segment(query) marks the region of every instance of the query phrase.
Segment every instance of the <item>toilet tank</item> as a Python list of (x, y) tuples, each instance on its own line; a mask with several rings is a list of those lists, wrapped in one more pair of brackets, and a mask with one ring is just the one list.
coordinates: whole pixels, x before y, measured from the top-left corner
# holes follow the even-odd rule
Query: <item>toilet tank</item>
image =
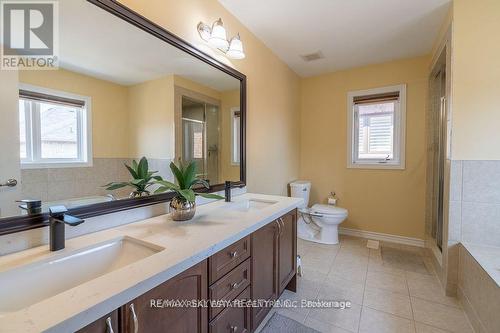
[(290, 183), (290, 189), (291, 197), (296, 197), (303, 198), (303, 202), (298, 208), (300, 209), (309, 207), (308, 206), (311, 186), (311, 182), (309, 181), (299, 180)]

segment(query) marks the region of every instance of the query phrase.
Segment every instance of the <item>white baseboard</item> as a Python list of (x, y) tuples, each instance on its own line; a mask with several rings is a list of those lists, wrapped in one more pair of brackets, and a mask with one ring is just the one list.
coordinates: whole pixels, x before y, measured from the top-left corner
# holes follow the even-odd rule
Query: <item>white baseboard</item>
[(339, 227), (339, 234), (353, 236), (363, 238), (389, 242), (420, 247), (425, 247), (425, 241), (422, 239), (401, 236), (382, 233), (354, 229)]

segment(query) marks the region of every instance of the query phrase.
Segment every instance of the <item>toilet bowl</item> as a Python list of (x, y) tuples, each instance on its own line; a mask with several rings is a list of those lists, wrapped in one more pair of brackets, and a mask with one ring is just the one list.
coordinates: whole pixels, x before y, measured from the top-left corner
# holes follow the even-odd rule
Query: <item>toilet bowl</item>
[(298, 208), (298, 228), (297, 233), (299, 238), (310, 241), (325, 244), (338, 244), (338, 226), (348, 217), (348, 212), (346, 209), (331, 205), (317, 204), (308, 209), (308, 206), (311, 183), (307, 181), (297, 181), (290, 184), (291, 192), (291, 197), (301, 197), (304, 201)]
[(302, 239), (324, 244), (339, 244), (338, 233), (338, 226), (347, 218), (348, 214), (346, 209), (330, 205), (314, 204), (311, 208), (301, 209), (299, 211), (298, 228), (298, 237)]

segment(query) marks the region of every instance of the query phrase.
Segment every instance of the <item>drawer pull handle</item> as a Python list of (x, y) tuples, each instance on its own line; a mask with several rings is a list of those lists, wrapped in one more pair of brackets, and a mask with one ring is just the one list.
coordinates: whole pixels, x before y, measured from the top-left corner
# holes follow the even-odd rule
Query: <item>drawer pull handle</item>
[(232, 251), (234, 252), (230, 252), (230, 254), (229, 254), (231, 258), (236, 258), (238, 256), (238, 252), (236, 251)]
[(138, 322), (138, 318), (135, 311), (134, 304), (132, 304), (134, 303), (130, 304), (130, 309), (132, 313), (133, 324), (134, 326), (133, 332), (136, 333), (138, 333), (138, 327), (139, 323)]
[(110, 333), (114, 333), (114, 330), (113, 330), (111, 317), (108, 317), (106, 320), (107, 331), (105, 332)]
[(230, 326), (230, 331), (233, 333), (237, 332), (238, 328), (237, 326)]
[(231, 284), (231, 289), (233, 290), (237, 289), (243, 284), (245, 280), (240, 281), (239, 283), (235, 282)]

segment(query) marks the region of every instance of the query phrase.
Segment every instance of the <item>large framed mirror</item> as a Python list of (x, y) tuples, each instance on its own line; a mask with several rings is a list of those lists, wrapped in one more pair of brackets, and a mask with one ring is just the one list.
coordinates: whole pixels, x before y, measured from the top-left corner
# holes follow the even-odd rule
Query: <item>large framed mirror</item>
[[(210, 182), (210, 192), (222, 190), (224, 181), (232, 181), (235, 186), (245, 186), (245, 150), (246, 76), (209, 56), (157, 25), (116, 2), (109, 0), (74, 0), (59, 2), (59, 67), (55, 70), (0, 71), (2, 85), (0, 92), (2, 119), (0, 123), (0, 136), (3, 148), (0, 159), (0, 193), (0, 235), (40, 227), (46, 224), (48, 206), (64, 205), (76, 216), (89, 217), (168, 201), (173, 196), (169, 193), (154, 194), (154, 185), (145, 193), (134, 186), (133, 170), (142, 158), (147, 160), (149, 170), (166, 180), (175, 181), (169, 166), (172, 161), (179, 163), (196, 162), (198, 176)], [(29, 201), (41, 201), (41, 211), (30, 209)], [(109, 183), (127, 185), (114, 186)]]

